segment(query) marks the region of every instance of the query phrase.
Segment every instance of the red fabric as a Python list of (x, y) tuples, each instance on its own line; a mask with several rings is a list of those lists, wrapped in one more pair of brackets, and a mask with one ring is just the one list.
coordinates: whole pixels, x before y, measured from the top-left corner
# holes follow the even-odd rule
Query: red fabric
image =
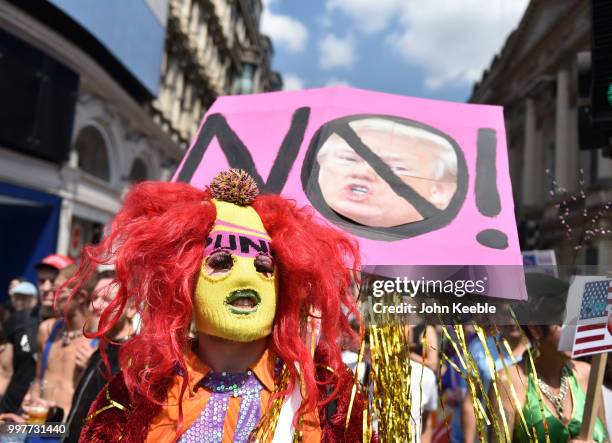
[(74, 262), (71, 258), (61, 254), (52, 254), (47, 256), (39, 263), (35, 265), (37, 269), (41, 267), (46, 266), (52, 267), (58, 270), (61, 270), (70, 265), (74, 263)]
[[(332, 373), (328, 368), (329, 357), (325, 350), (318, 348), (316, 357), (317, 363), (317, 379), (319, 383), (319, 397), (328, 401), (327, 406), (319, 408), (319, 417), (323, 434), (322, 441), (332, 443), (346, 443), (361, 442), (363, 437), (363, 409), (367, 398), (363, 392), (356, 391), (351, 410), (351, 417), (347, 428), (346, 423), (354, 381), (354, 374), (345, 364)], [(328, 395), (326, 391), (330, 389), (330, 385), (335, 388), (336, 394), (333, 398)], [(335, 412), (328, 420), (328, 408), (335, 408)]]
[[(161, 410), (161, 405), (149, 401), (144, 397), (138, 397), (136, 401), (131, 401), (128, 391), (124, 382), (122, 373), (117, 373), (100, 393), (92, 405), (88, 415), (95, 413), (109, 404), (105, 393), (108, 388), (110, 399), (126, 407), (126, 411), (114, 407), (97, 414), (90, 420), (85, 422), (78, 442), (87, 443), (107, 443), (120, 441), (124, 443), (141, 443), (145, 441), (148, 433), (150, 424), (153, 419)], [(163, 396), (166, 389), (159, 389), (157, 395)]]
[(450, 425), (452, 417), (447, 416), (445, 420), (441, 421), (433, 430), (432, 439), (432, 443), (450, 443), (450, 438), (451, 434), (450, 431)]
[[(363, 410), (365, 403), (365, 397), (363, 392), (356, 392), (351, 411), (351, 417), (349, 421), (348, 427), (346, 427), (346, 420), (354, 381), (353, 377), (353, 373), (349, 368), (345, 367), (338, 371), (338, 376), (333, 378), (337, 380), (338, 391), (336, 399), (336, 412), (328, 421), (325, 407), (319, 408), (319, 415), (322, 425), (323, 436), (322, 441), (332, 443), (340, 443), (344, 442), (348, 443), (361, 442), (363, 435)], [(319, 395), (325, 395), (322, 391)]]

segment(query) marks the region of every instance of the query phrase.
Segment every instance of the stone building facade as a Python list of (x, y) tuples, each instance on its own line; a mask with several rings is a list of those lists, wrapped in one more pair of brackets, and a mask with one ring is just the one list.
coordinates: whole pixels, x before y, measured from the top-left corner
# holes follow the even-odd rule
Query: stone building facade
[[(601, 264), (612, 263), (612, 242), (608, 235), (598, 235), (588, 241), (579, 241), (580, 233), (589, 226), (591, 217), (584, 217), (580, 206), (582, 189), (585, 195), (587, 215), (597, 214), (612, 197), (612, 160), (603, 156), (601, 151), (581, 151), (578, 139), (578, 87), (577, 54), (590, 49), (590, 19), (589, 2), (578, 0), (532, 0), (517, 28), (509, 37), (479, 82), (475, 84), (469, 102), (499, 105), (504, 107), (512, 184), (518, 225), (524, 249), (555, 249), (559, 264)], [(558, 204), (567, 200), (571, 207), (568, 223), (572, 229), (573, 240), (568, 239), (567, 230), (560, 221)], [(551, 194), (553, 180), (568, 192), (567, 197), (561, 193)], [(596, 222), (596, 227), (608, 229), (608, 219), (605, 214)], [(576, 252), (576, 244), (581, 244), (582, 248)]]
[[(262, 0), (135, 0), (128, 6), (120, 4), (118, 15), (131, 13), (151, 28), (140, 32), (137, 22), (131, 35), (142, 33), (143, 40), (157, 30), (158, 41), (142, 41), (140, 48), (158, 44), (158, 61), (149, 64), (143, 75), (152, 80), (146, 88), (141, 77), (131, 74), (129, 62), (139, 64), (144, 56), (134, 51), (125, 59), (107, 51), (107, 42), (100, 39), (105, 27), (113, 26), (112, 15), (107, 8), (99, 19), (88, 14), (92, 7), (107, 7), (96, 0), (23, 2), (19, 0), (0, 0), (0, 65), (3, 61), (2, 49), (15, 44), (30, 48), (32, 53), (58, 66), (77, 80), (73, 92), (74, 105), (65, 126), (71, 131), (58, 157), (43, 145), (49, 155), (40, 155), (18, 144), (0, 142), (0, 285), (19, 274), (34, 279), (32, 265), (49, 253), (56, 252), (78, 257), (84, 244), (99, 241), (102, 231), (119, 209), (126, 190), (132, 183), (144, 180), (169, 180), (206, 110), (219, 95), (259, 92), (280, 89), (283, 80), (270, 67), (273, 50), (270, 40), (258, 31)], [(26, 76), (38, 78), (46, 74), (13, 54), (10, 64)], [(3, 88), (2, 93), (11, 95), (3, 104), (22, 100), (16, 87), (14, 93)], [(136, 38), (119, 47), (129, 53)], [(50, 116), (41, 114), (36, 119), (44, 123)]]
[(205, 111), (219, 95), (243, 94), (277, 90), (282, 88), (281, 76), (270, 68), (273, 51), (270, 39), (259, 32), (259, 21), (262, 10), (261, 0), (171, 0), (169, 4), (166, 45), (162, 66), (162, 82), (159, 98), (152, 104), (159, 122), (171, 133), (175, 140), (183, 144), (187, 143), (195, 132)]

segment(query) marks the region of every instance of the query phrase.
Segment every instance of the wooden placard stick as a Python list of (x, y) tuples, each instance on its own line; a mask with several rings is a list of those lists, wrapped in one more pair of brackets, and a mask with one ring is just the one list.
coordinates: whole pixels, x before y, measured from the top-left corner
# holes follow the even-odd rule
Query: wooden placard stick
[(594, 427), (600, 406), (602, 384), (606, 366), (607, 357), (607, 353), (602, 353), (593, 356), (589, 378), (584, 410), (579, 437), (582, 440), (591, 441), (593, 436)]

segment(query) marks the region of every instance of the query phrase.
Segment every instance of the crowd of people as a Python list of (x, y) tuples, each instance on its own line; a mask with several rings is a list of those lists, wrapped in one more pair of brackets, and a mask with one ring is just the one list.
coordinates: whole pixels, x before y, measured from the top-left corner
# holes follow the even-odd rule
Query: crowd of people
[[(0, 420), (7, 422), (26, 423), (65, 422), (68, 430), (63, 441), (77, 441), (91, 404), (106, 383), (109, 372), (104, 364), (99, 347), (99, 340), (87, 338), (87, 333), (97, 331), (100, 317), (113, 298), (116, 291), (114, 284), (115, 273), (113, 266), (100, 266), (94, 276), (82, 285), (71, 295), (73, 289), (71, 279), (79, 267), (68, 257), (58, 254), (51, 254), (36, 265), (37, 286), (22, 278), (16, 278), (11, 281), (8, 290), (9, 300), (1, 306), (0, 315), (2, 322), (2, 345), (0, 349)], [(105, 350), (112, 374), (118, 371), (118, 351), (120, 343), (132, 335), (136, 310), (127, 305), (116, 325), (105, 335), (110, 339)]]
[[(109, 340), (104, 351), (111, 368), (106, 367), (97, 339), (89, 339), (86, 333), (97, 331), (100, 317), (116, 293), (114, 267), (101, 265), (93, 277), (72, 294), (71, 280), (78, 267), (69, 257), (54, 254), (44, 258), (36, 267), (37, 285), (18, 277), (10, 282), (7, 302), (1, 306), (2, 344), (0, 348), (0, 420), (7, 422), (35, 422), (39, 410), (43, 411), (41, 422), (65, 422), (68, 432), (63, 441), (76, 441), (92, 403), (104, 387), (109, 375), (119, 372), (118, 353), (122, 342), (132, 336), (137, 328), (137, 309), (130, 305), (125, 307), (118, 322), (105, 335)], [(590, 367), (587, 362), (572, 360), (569, 353), (558, 351), (560, 325), (530, 326), (507, 325), (488, 328), (485, 342), (478, 337), (473, 327), (464, 324), (467, 346), (477, 367), (485, 391), (489, 392), (491, 404), (499, 404), (496, 395), (500, 396), (512, 441), (531, 442), (529, 434), (535, 432), (538, 441), (544, 441), (547, 431), (552, 441), (575, 441), (580, 428)], [(405, 331), (409, 344), (411, 414), (413, 423), (407, 424), (406, 432), (412, 432), (412, 441), (425, 443), (434, 442), (471, 443), (479, 439), (474, 401), (469, 392), (465, 375), (457, 371), (461, 359), (443, 338), (455, 333), (451, 326), (444, 334), (441, 326), (407, 325)], [(529, 294), (536, 292), (549, 294), (539, 308), (552, 312), (564, 308), (567, 285), (552, 277), (528, 275), (527, 282)], [(612, 407), (604, 400), (595, 427), (593, 442), (608, 441), (606, 413)], [(347, 349), (342, 358), (350, 368), (359, 371), (360, 380), (368, 379), (367, 360), (357, 368), (357, 354)], [(490, 386), (495, 377), (488, 361), (493, 361), (499, 382), (499, 395)], [(536, 385), (542, 394), (545, 421), (542, 420)], [(527, 362), (527, 350), (533, 355), (536, 376)], [(489, 441), (497, 440), (489, 431)], [(507, 348), (495, 345), (506, 342)], [(516, 401), (522, 410), (519, 415)], [(500, 419), (500, 414), (491, 419)]]
[[(472, 443), (483, 440), (491, 442), (499, 440), (494, 428), (504, 431), (504, 416), (509, 434), (504, 441), (519, 442), (547, 441), (547, 435), (551, 442), (583, 442), (578, 437), (581, 428), (590, 369), (589, 357), (578, 360), (571, 359), (571, 352), (558, 350), (562, 326), (558, 324), (540, 325), (519, 325), (512, 321), (499, 325), (494, 325), (486, 319), (480, 319), (485, 336), (479, 337), (473, 323), (461, 325), (468, 353), (475, 364), (479, 379), (488, 395), (487, 400), (477, 391), (478, 401), (485, 409), (489, 422), (484, 430), (479, 430), (477, 407), (468, 387), (467, 376), (463, 367), (465, 360), (453, 345), (458, 343), (455, 326), (406, 325), (405, 330), (409, 347), (411, 424), (405, 432), (413, 432), (411, 441), (425, 443)], [(562, 318), (569, 288), (565, 282), (545, 274), (526, 274), (527, 293), (540, 301), (533, 308), (550, 314), (550, 319)], [(610, 441), (607, 432), (612, 423), (612, 365), (608, 364), (593, 436), (589, 443)], [(343, 353), (343, 359), (352, 369), (356, 367), (356, 350)], [(366, 357), (359, 374), (360, 379), (367, 379), (370, 368)], [(498, 381), (497, 392), (492, 386), (494, 378)], [(540, 408), (540, 399), (543, 404), (543, 414)], [(534, 372), (530, 363), (530, 357), (533, 361)], [(493, 410), (487, 408), (487, 402)]]

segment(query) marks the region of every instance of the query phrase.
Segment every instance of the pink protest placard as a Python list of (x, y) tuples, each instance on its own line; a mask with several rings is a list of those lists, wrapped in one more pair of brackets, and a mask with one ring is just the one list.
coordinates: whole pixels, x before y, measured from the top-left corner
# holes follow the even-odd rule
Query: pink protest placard
[(219, 171), (232, 167), (244, 169), (253, 175), (263, 192), (279, 193), (304, 205), (312, 205), (323, 219), (352, 234), (359, 240), (364, 264), (384, 265), (522, 265), (512, 198), (502, 107), (427, 100), (340, 87), (289, 92), (220, 97), (207, 112), (199, 131), (173, 178), (203, 189)]

